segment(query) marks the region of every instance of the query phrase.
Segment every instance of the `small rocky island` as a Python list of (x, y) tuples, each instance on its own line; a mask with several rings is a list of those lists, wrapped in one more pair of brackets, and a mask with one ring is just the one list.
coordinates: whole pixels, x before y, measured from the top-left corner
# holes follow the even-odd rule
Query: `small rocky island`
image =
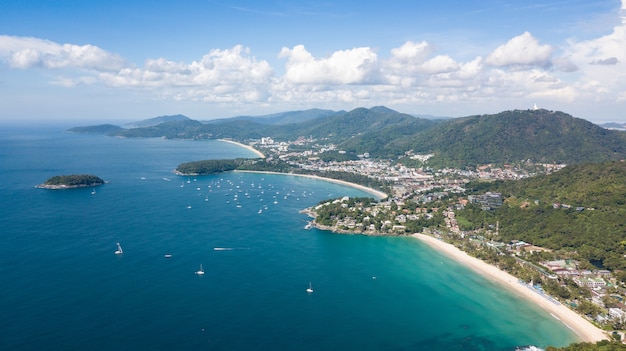
[(37, 188), (50, 189), (66, 189), (86, 187), (92, 187), (101, 185), (106, 183), (105, 181), (95, 175), (83, 174), (74, 175), (65, 175), (55, 176), (50, 178), (43, 183), (36, 186)]

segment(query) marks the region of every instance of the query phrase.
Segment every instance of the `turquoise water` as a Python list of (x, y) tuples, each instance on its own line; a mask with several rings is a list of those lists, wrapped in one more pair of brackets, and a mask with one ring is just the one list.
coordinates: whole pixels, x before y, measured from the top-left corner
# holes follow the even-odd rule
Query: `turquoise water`
[[(0, 350), (137, 350), (170, 349), (242, 350), (251, 349), (300, 350), (514, 350), (518, 345), (562, 346), (576, 340), (572, 332), (551, 317), (414, 239), (339, 235), (304, 228), (307, 218), (298, 211), (328, 197), (367, 195), (359, 190), (319, 180), (280, 175), (233, 173), (202, 177), (176, 177), (171, 171), (181, 162), (213, 158), (254, 157), (249, 151), (231, 144), (214, 141), (175, 141), (159, 139), (124, 139), (66, 134), (62, 128), (21, 129), (4, 127), (0, 133), (0, 246), (4, 249), (0, 259)], [(92, 189), (53, 191), (33, 187), (55, 174), (94, 173), (109, 182), (91, 193)], [(124, 249), (122, 256), (114, 253), (118, 241)], [(195, 275), (202, 263), (206, 275)], [(315, 292), (305, 293), (310, 281)]]

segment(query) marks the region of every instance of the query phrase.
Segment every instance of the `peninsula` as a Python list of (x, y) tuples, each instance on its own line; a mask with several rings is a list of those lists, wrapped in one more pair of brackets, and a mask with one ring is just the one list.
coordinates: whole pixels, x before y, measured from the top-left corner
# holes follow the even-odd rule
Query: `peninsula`
[(36, 186), (38, 188), (58, 190), (59, 189), (68, 189), (86, 187), (92, 187), (101, 185), (105, 183), (105, 181), (98, 177), (94, 175), (84, 174), (76, 174), (72, 175), (64, 175), (54, 176), (50, 178), (43, 183)]

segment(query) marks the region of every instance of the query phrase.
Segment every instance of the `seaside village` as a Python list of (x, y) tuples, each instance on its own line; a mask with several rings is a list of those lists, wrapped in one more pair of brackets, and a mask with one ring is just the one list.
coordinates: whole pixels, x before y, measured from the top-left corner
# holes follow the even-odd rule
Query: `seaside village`
[[(542, 164), (527, 168), (482, 166), (474, 170), (415, 168), (407, 167), (391, 160), (371, 160), (368, 154), (359, 155), (358, 160), (324, 162), (320, 156), (324, 152), (330, 151), (340, 154), (344, 152), (331, 144), (324, 144), (312, 138), (301, 137), (292, 142), (277, 142), (268, 137), (248, 144), (266, 155), (266, 161), (280, 160), (300, 169), (319, 171), (335, 171), (359, 174), (391, 184), (389, 197), (378, 202), (364, 203), (348, 197), (334, 199), (303, 211), (316, 219), (307, 225), (340, 233), (356, 233), (370, 235), (410, 235), (414, 233), (423, 233), (451, 243), (466, 252), (511, 273), (520, 279), (518, 281), (555, 304), (565, 304), (604, 330), (613, 331), (613, 338), (623, 340), (621, 330), (626, 329), (626, 287), (608, 270), (582, 268), (575, 259), (557, 257), (549, 250), (518, 240), (503, 242), (498, 241), (499, 223), (493, 223), (485, 230), (461, 231), (454, 212), (471, 203), (479, 205), (482, 210), (489, 211), (503, 205), (502, 195), (495, 193), (464, 196), (464, 185), (473, 179), (498, 180), (526, 178), (540, 173), (554, 172), (566, 166), (561, 164)], [(410, 159), (424, 162), (433, 155), (406, 154)], [(569, 204), (553, 203), (554, 208), (571, 209)], [(577, 211), (594, 210), (577, 207)], [(547, 258), (538, 262), (537, 257)], [(332, 213), (332, 218), (326, 215)]]

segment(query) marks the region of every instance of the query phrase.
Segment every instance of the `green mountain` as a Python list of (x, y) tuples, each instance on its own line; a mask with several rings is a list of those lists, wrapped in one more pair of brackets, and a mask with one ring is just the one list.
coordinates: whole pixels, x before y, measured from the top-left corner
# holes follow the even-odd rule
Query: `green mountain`
[[(402, 145), (395, 143), (395, 141), (413, 137), (426, 132), (431, 128), (440, 122), (438, 122), (423, 118), (417, 118), (406, 114), (402, 114), (384, 107), (375, 107), (369, 110), (363, 109), (359, 109), (352, 111), (352, 115), (348, 122), (352, 128), (357, 127), (362, 124), (358, 131), (353, 130), (350, 134), (342, 135), (342, 140), (338, 146), (342, 149), (348, 152), (358, 154), (369, 153), (371, 157), (395, 157), (404, 154), (407, 149)], [(339, 125), (346, 124), (346, 120), (334, 124)]]
[(389, 144), (397, 149), (413, 150), (417, 153), (434, 153), (433, 162), (443, 165), (458, 166), (494, 163), (512, 163), (528, 160), (535, 162), (579, 163), (626, 159), (626, 133), (605, 129), (586, 121), (561, 112), (541, 110), (519, 110), (507, 111), (492, 115), (473, 116), (454, 119), (435, 124), (432, 128), (405, 138), (395, 139)]
[(521, 240), (555, 250), (575, 251), (580, 257), (601, 267), (612, 269), (626, 269), (626, 221), (626, 161), (613, 161), (600, 163), (568, 166), (557, 172), (516, 181), (479, 182), (467, 184), (468, 193), (482, 194), (488, 191), (501, 193), (506, 203), (501, 209), (493, 211), (484, 211), (470, 206), (466, 210), (457, 212), (459, 222), (466, 223), (467, 229), (474, 229), (499, 222), (500, 241)]
[[(523, 162), (529, 160), (533, 162), (560, 163), (572, 164), (626, 159), (626, 132), (606, 129), (562, 112), (543, 110), (513, 110), (491, 115), (482, 115), (459, 118), (434, 120), (419, 118), (380, 106), (368, 109), (358, 108), (348, 112), (340, 111), (316, 110), (298, 111), (255, 118), (235, 118), (203, 123), (178, 115), (173, 120), (146, 127), (127, 129), (110, 129), (107, 134), (131, 137), (158, 137), (191, 139), (230, 138), (241, 140), (271, 137), (279, 141), (296, 140), (299, 136), (310, 137), (334, 143), (352, 155), (368, 153), (373, 157), (397, 158), (408, 152), (436, 155), (428, 161), (428, 165), (434, 167), (448, 166), (459, 167), (491, 163), (498, 164)], [(105, 131), (100, 125), (81, 129)], [(155, 122), (163, 117), (147, 120)]]
[(189, 119), (185, 119), (183, 120), (177, 120), (168, 122), (164, 122), (153, 126), (139, 128), (125, 129), (115, 134), (116, 136), (131, 137), (164, 137), (170, 139), (180, 139), (189, 138), (190, 131), (195, 131), (203, 125), (201, 122)]
[(324, 118), (299, 124), (294, 130), (298, 132), (298, 135), (311, 136), (318, 138), (325, 138), (337, 143), (341, 143), (353, 138), (368, 135), (373, 136), (390, 128), (403, 128), (414, 124), (415, 123), (420, 124), (420, 121), (429, 126), (432, 122), (424, 120), (383, 107), (374, 107), (370, 109), (360, 108), (341, 114), (337, 114)]
[(339, 113), (345, 113), (345, 111), (337, 111), (318, 109), (308, 109), (310, 110), (298, 111), (291, 111), (259, 116), (239, 116), (205, 121), (204, 123), (212, 124), (219, 123), (226, 123), (238, 120), (243, 120), (250, 121), (262, 124), (267, 124), (280, 125), (305, 122)]

